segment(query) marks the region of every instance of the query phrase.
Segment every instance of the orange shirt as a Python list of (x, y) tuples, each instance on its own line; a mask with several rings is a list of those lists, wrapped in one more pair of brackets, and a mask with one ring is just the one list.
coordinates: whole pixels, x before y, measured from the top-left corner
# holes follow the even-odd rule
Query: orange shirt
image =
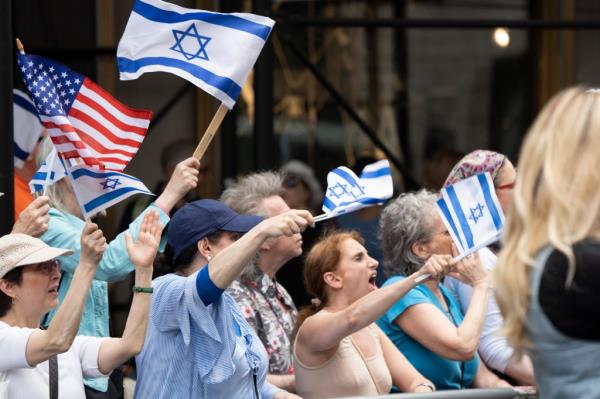
[(17, 220), (19, 215), (33, 200), (28, 183), (15, 174), (14, 177), (14, 213), (15, 221)]

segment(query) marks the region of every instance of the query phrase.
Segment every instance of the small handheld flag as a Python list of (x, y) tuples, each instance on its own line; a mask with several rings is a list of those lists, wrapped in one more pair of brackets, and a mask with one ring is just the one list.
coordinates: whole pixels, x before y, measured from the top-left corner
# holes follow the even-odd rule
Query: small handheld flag
[(328, 186), (322, 209), (325, 213), (316, 217), (315, 222), (321, 221), (358, 210), (366, 207), (383, 203), (393, 195), (393, 183), (391, 175), (391, 171), (387, 160), (382, 160), (366, 166), (358, 178), (349, 168), (342, 166), (334, 169), (327, 175)]
[(25, 54), (18, 52), (17, 57), (18, 65), (43, 125), (47, 130), (55, 146), (64, 159), (81, 158), (87, 165), (119, 171), (123, 171), (137, 151), (145, 137), (152, 113), (148, 111), (129, 108), (119, 102), (88, 78), (71, 70), (61, 63), (39, 56)]
[(76, 198), (81, 208), (84, 218), (90, 218), (101, 211), (135, 194), (141, 193), (142, 194), (153, 195), (143, 183), (143, 182), (136, 178), (120, 172), (99, 171), (82, 165), (78, 165), (73, 167), (68, 167), (68, 172)]
[(44, 128), (40, 120), (34, 104), (25, 93), (17, 89), (13, 89), (13, 104), (14, 146), (14, 166), (18, 168), (22, 168), (26, 159), (29, 157), (44, 130)]
[(29, 182), (29, 186), (32, 194), (44, 190), (47, 186), (55, 183), (65, 177), (67, 173), (64, 165), (58, 156), (55, 148), (54, 147)]
[(242, 87), (250, 71), (257, 59), (275, 23), (272, 19), (252, 14), (242, 13), (227, 14), (184, 8), (161, 0), (136, 0), (125, 30), (117, 48), (117, 61), (121, 80), (135, 79), (147, 72), (169, 72), (189, 81), (220, 100), (228, 109), (232, 108), (241, 92)]
[(504, 225), (504, 215), (495, 193), (493, 182), (489, 173), (484, 173), (470, 177), (441, 190), (442, 197), (437, 203), (440, 214), (454, 242), (461, 253), (474, 252), (474, 248), (481, 248), (481, 243), (490, 243), (499, 239)]
[[(438, 211), (460, 254), (452, 259), (452, 263), (457, 263), (466, 257), (499, 240), (504, 226), (504, 216), (495, 192), (493, 183), (490, 174), (486, 172), (460, 181), (441, 190), (442, 198), (437, 201)], [(428, 278), (430, 275), (423, 275), (416, 279), (417, 284)]]

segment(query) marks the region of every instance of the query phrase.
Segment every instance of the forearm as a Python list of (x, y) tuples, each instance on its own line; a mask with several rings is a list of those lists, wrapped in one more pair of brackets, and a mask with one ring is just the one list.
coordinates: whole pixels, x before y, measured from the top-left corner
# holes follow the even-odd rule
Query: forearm
[(528, 355), (524, 355), (520, 358), (515, 357), (511, 358), (505, 370), (505, 374), (515, 379), (519, 384), (528, 385), (536, 385), (536, 383), (533, 366), (531, 360)]
[(470, 303), (464, 318), (457, 330), (462, 346), (468, 352), (475, 351), (478, 345), (486, 315), (488, 302), (488, 284), (484, 282), (473, 287), (473, 292)]
[(406, 278), (388, 286), (374, 291), (364, 296), (349, 306), (346, 311), (348, 313), (345, 317), (349, 324), (351, 331), (347, 331), (346, 335), (357, 331), (374, 322), (382, 316), (401, 298), (417, 285), (415, 280), (419, 275), (415, 273)]
[[(102, 345), (99, 355), (98, 365), (101, 372), (106, 374), (140, 352), (143, 346), (148, 322), (149, 309), (151, 302), (151, 293), (135, 292), (133, 298), (126, 324), (122, 337), (113, 339)], [(136, 270), (134, 286), (139, 287), (151, 287), (152, 283), (152, 269)]]
[(295, 376), (293, 375), (271, 374), (267, 374), (267, 381), (277, 387), (293, 393), (296, 392), (295, 383)]
[(210, 278), (217, 287), (221, 289), (225, 289), (240, 275), (244, 268), (251, 260), (265, 240), (267, 239), (267, 235), (260, 229), (255, 228), (242, 236), (239, 240), (222, 251), (209, 263), (208, 268)]

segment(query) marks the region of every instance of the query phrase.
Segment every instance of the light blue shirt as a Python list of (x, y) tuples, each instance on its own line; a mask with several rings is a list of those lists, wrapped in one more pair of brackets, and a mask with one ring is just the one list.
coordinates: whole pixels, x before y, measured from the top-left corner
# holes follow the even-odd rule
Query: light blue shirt
[(209, 305), (205, 306), (198, 293), (197, 272), (187, 277), (170, 274), (155, 279), (153, 283), (154, 290), (145, 342), (142, 352), (136, 357), (138, 375), (134, 397), (159, 399), (174, 398), (181, 399), (192, 398), (223, 399), (238, 398), (249, 399), (256, 398), (255, 383), (260, 398), (269, 399), (280, 390), (266, 381), (268, 366), (267, 354), (260, 340), (243, 316), (232, 298), (225, 292)]
[[(120, 233), (113, 241), (108, 244), (93, 280), (84, 308), (81, 321), (77, 335), (104, 337), (109, 337), (109, 313), (107, 283), (122, 280), (134, 269), (127, 252), (124, 233)], [(79, 262), (80, 256), (80, 237), (86, 222), (76, 216), (51, 208), (49, 212), (50, 217), (48, 230), (39, 238), (50, 246), (69, 249), (73, 250), (73, 255), (63, 256), (59, 258), (62, 264), (62, 275), (59, 290), (59, 305), (50, 312), (46, 325), (50, 322), (64, 298), (71, 284), (75, 270)], [(156, 210), (159, 214), (160, 221), (164, 226), (169, 220), (169, 216), (156, 206), (151, 205), (128, 226), (133, 238), (136, 239), (144, 214), (150, 210)], [(108, 385), (108, 378), (85, 379), (85, 385), (102, 392), (106, 392)], [(161, 242), (161, 251), (166, 242), (163, 238)]]
[[(433, 304), (457, 327), (463, 322), (463, 315), (458, 304), (448, 291), (443, 286), (439, 286), (450, 312), (446, 313), (436, 296), (424, 285), (418, 285), (397, 302), (377, 321), (378, 325), (411, 363), (421, 374), (434, 383), (438, 390), (470, 388), (473, 382), (478, 366), (478, 359), (477, 355), (472, 359), (464, 362), (447, 359), (431, 351), (403, 331), (395, 322), (402, 313), (411, 306), (423, 303)], [(404, 276), (395, 276), (388, 279), (383, 286), (387, 286), (405, 278)]]

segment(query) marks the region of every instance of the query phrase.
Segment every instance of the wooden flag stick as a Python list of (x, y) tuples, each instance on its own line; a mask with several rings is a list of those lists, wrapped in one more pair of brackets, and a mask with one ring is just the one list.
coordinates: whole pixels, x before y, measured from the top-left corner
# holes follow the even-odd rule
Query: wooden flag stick
[(207, 149), (215, 135), (221, 124), (228, 110), (228, 109), (222, 102), (212, 119), (194, 152), (193, 157), (200, 161), (204, 155)]

